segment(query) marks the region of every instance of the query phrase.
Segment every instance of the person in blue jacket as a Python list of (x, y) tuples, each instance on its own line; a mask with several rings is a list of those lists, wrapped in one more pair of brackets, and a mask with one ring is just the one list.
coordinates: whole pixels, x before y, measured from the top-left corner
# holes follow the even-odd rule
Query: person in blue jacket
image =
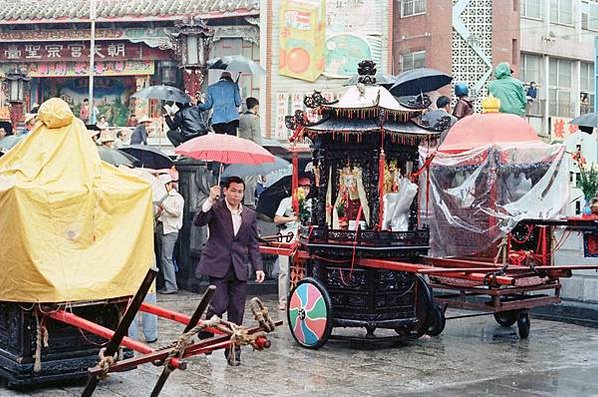
[(239, 125), (239, 113), (238, 109), (241, 104), (241, 100), (240, 91), (238, 85), (233, 81), (229, 72), (223, 72), (218, 82), (209, 86), (205, 103), (199, 104), (198, 107), (201, 111), (213, 109), (212, 120), (212, 127), (216, 133), (232, 135), (237, 135), (237, 129)]

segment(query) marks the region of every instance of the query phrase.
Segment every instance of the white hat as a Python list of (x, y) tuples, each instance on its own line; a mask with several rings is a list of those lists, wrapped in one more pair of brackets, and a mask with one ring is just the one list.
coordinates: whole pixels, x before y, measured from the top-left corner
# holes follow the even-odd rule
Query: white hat
[(37, 115), (33, 113), (27, 113), (26, 115), (25, 113), (24, 123), (27, 124), (31, 121), (35, 119)]
[(173, 181), (172, 177), (168, 174), (167, 173), (165, 174), (160, 174), (158, 177), (159, 180), (165, 185), (172, 182)]
[(146, 122), (152, 122), (152, 120), (146, 115), (145, 115), (138, 120), (138, 124), (140, 124)]

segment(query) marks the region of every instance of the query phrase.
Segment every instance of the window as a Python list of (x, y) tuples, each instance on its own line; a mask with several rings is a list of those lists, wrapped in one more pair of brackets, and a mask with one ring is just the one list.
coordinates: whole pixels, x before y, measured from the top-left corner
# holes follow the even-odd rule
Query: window
[(525, 83), (535, 82), (540, 84), (541, 80), (541, 68), (542, 58), (541, 56), (526, 54), (522, 54), (521, 61), (522, 69), (522, 78)]
[(573, 117), (574, 111), (571, 101), (571, 84), (572, 80), (571, 76), (572, 66), (572, 62), (567, 60), (552, 58), (549, 61), (549, 98), (548, 98), (550, 106), (549, 111), (551, 115), (562, 117)]
[(598, 3), (594, 2), (581, 2), (582, 16), (582, 28), (588, 30), (598, 31)]
[(421, 51), (419, 52), (415, 52), (401, 55), (401, 72), (403, 72), (415, 69), (425, 67), (425, 51)]
[(521, 0), (521, 16), (523, 17), (537, 19), (542, 19), (542, 4), (543, 0)]
[(550, 0), (550, 23), (572, 25), (573, 21), (572, 0)]
[(407, 17), (426, 13), (426, 0), (401, 0), (401, 17)]
[[(583, 63), (582, 61), (580, 72), (580, 113), (583, 114), (594, 111), (594, 99), (595, 95), (594, 80), (595, 77), (594, 66), (592, 63)], [(584, 100), (586, 96), (588, 100)]]

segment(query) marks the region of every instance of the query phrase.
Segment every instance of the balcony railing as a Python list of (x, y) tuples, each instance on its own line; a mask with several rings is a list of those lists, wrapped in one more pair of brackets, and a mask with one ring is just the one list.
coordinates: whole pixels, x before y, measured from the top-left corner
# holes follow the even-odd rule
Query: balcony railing
[(543, 117), (544, 115), (545, 100), (535, 100), (533, 101), (529, 101), (527, 102), (526, 111), (526, 116), (531, 117)]

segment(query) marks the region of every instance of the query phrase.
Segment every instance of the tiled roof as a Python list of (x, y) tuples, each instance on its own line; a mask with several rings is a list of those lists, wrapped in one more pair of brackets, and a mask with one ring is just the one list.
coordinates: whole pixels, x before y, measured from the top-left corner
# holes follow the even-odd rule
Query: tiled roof
[[(204, 18), (214, 18), (238, 15), (253, 15), (259, 13), (259, 0), (96, 0), (97, 21), (151, 20), (169, 20), (184, 16), (198, 15)], [(0, 0), (0, 24), (13, 24), (27, 22), (66, 22), (89, 21), (90, 0)]]

